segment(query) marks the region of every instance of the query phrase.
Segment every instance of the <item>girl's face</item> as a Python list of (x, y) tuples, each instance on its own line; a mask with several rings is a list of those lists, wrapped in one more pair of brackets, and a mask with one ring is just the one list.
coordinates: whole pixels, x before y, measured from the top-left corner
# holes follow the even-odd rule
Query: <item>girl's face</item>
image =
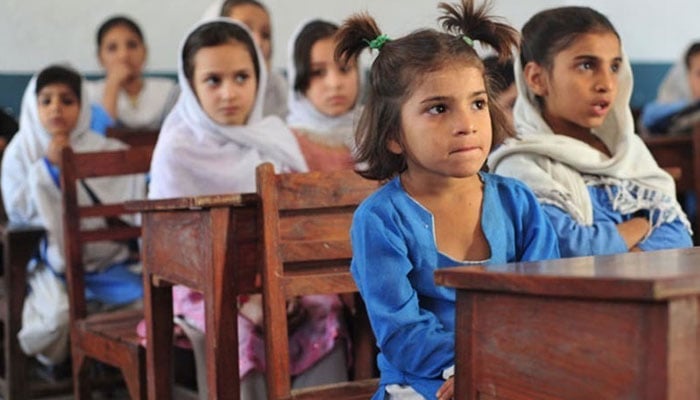
[(116, 65), (126, 65), (131, 72), (130, 78), (138, 78), (141, 74), (146, 58), (146, 49), (144, 44), (138, 35), (126, 26), (122, 25), (116, 25), (109, 30), (103, 37), (102, 43), (99, 48), (98, 57), (101, 64), (108, 71)]
[(579, 138), (588, 135), (591, 129), (598, 127), (603, 123), (615, 100), (618, 92), (618, 75), (622, 62), (621, 48), (619, 38), (612, 32), (588, 33), (580, 35), (572, 44), (555, 55), (552, 66), (549, 71), (533, 62), (528, 63), (525, 68), (525, 76), (527, 84), (534, 93), (542, 97), (544, 101), (543, 116), (553, 132)]
[(252, 4), (245, 4), (234, 7), (231, 11), (228, 17), (240, 21), (247, 26), (251, 33), (256, 44), (259, 46), (267, 65), (270, 65), (272, 47), (271, 44), (271, 24), (269, 15), (264, 9)]
[(691, 92), (691, 95), (694, 100), (700, 100), (700, 53), (696, 53), (696, 54), (690, 57), (690, 64), (688, 70), (688, 80)]
[(239, 42), (232, 41), (221, 45), (202, 48), (195, 53), (194, 60), (194, 70), (191, 84), (202, 108), (211, 119), (222, 125), (245, 125), (256, 100), (257, 82), (253, 60), (245, 45)]
[(53, 136), (68, 136), (72, 130), (74, 130), (78, 122), (80, 111), (80, 102), (76, 94), (71, 90), (69, 86), (63, 83), (55, 83), (44, 86), (37, 95), (37, 103), (39, 120), (44, 128)]
[(414, 89), (412, 94), (401, 108), (401, 143), (393, 140), (388, 141), (388, 149), (395, 154), (403, 154), (407, 161), (407, 171), (413, 175), (419, 174), (427, 178), (463, 178), (473, 176), (481, 169), (489, 153), (492, 142), (492, 127), (485, 84), (482, 71), (475, 67), (462, 64), (451, 64), (436, 71), (428, 73)]
[(334, 117), (339, 116), (349, 111), (355, 104), (358, 93), (358, 72), (356, 62), (353, 60), (346, 65), (340, 64), (334, 59), (334, 54), (336, 43), (331, 37), (317, 41), (312, 47), (310, 55), (310, 75), (309, 86), (305, 95), (318, 111), (328, 116)]

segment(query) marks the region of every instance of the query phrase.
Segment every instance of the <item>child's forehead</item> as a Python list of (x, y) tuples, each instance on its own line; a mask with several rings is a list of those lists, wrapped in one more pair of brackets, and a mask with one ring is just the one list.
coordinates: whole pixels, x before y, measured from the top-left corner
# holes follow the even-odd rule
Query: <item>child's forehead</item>
[(38, 95), (47, 94), (66, 94), (77, 95), (72, 89), (69, 84), (60, 81), (51, 82), (46, 84), (38, 91)]

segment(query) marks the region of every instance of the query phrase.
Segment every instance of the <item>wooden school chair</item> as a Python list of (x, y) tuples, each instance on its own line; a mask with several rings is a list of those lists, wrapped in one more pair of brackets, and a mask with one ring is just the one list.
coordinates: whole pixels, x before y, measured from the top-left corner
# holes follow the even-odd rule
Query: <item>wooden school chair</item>
[[(361, 201), (378, 188), (377, 182), (364, 179), (351, 170), (332, 172), (314, 172), (302, 174), (275, 174), (273, 164), (267, 163), (257, 167), (257, 191), (261, 201), (262, 235), (262, 270), (265, 338), (267, 369), (266, 374), (269, 399), (369, 399), (378, 388), (378, 379), (367, 379), (296, 390), (291, 389), (286, 301), (296, 296), (316, 294), (338, 294), (357, 293), (357, 288), (349, 270), (352, 253), (349, 232), (354, 210)], [(359, 343), (353, 343), (353, 347), (364, 348), (370, 347)], [(371, 366), (364, 366), (368, 371)]]
[(122, 142), (131, 146), (155, 146), (160, 131), (156, 129), (143, 129), (121, 128), (111, 127), (106, 129), (106, 136), (112, 138), (122, 141)]
[(88, 178), (114, 176), (144, 173), (149, 171), (153, 146), (137, 146), (126, 150), (88, 153), (75, 153), (69, 148), (63, 149), (61, 167), (61, 179), (65, 249), (67, 287), (70, 306), (71, 339), (74, 391), (76, 399), (90, 398), (89, 360), (95, 360), (120, 369), (131, 399), (146, 399), (145, 350), (136, 331), (136, 326), (143, 318), (143, 311), (134, 309), (97, 313), (88, 315), (86, 306), (82, 249), (86, 243), (102, 241), (119, 241), (137, 238), (141, 235), (141, 228), (137, 226), (114, 226), (93, 230), (85, 230), (81, 225), (81, 219), (90, 217), (107, 218), (130, 214), (123, 204), (78, 205), (77, 189), (80, 180)]

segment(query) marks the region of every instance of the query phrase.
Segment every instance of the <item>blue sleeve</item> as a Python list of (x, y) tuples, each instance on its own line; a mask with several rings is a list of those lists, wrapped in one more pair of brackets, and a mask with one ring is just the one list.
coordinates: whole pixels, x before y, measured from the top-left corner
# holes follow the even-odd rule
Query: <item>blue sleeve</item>
[(562, 257), (569, 257), (595, 255), (602, 255), (624, 253), (628, 251), (627, 247), (617, 228), (617, 224), (613, 221), (595, 220), (593, 224), (589, 226), (581, 225), (576, 221), (566, 212), (560, 208), (552, 205), (544, 204), (543, 208), (556, 232), (558, 237), (559, 247)]
[(60, 188), (60, 171), (58, 167), (51, 162), (48, 158), (44, 157), (43, 156), (43, 160), (46, 167), (53, 181), (57, 188)]
[(535, 261), (560, 258), (560, 251), (557, 239), (557, 233), (554, 229), (535, 196), (527, 187), (523, 187), (526, 199), (520, 202), (521, 205), (526, 205), (526, 209), (522, 211), (521, 220), (522, 218), (520, 237), (515, 239), (521, 244), (520, 257), (516, 261)]
[(445, 330), (435, 314), (421, 307), (417, 290), (412, 286), (409, 276), (415, 268), (408, 256), (408, 246), (396, 223), (381, 217), (374, 212), (358, 209), (353, 220), (351, 231), (353, 254), (351, 270), (367, 308), (368, 313), (380, 350), (388, 362), (398, 369), (413, 376), (427, 378), (440, 378), (443, 370), (454, 364), (454, 332)]
[(646, 239), (638, 244), (639, 248), (644, 251), (648, 251), (677, 248), (685, 248), (693, 246), (692, 240), (688, 231), (680, 219), (677, 219), (672, 222), (663, 224), (654, 229), (651, 235)]
[(107, 128), (114, 126), (115, 122), (112, 118), (104, 109), (100, 104), (96, 103), (91, 103), (91, 114), (90, 129), (102, 135), (106, 135)]
[(645, 105), (642, 112), (642, 117), (641, 121), (643, 125), (651, 131), (656, 132), (666, 131), (670, 122), (670, 118), (684, 108), (689, 104), (687, 101), (680, 101), (672, 103), (661, 103), (655, 102)]

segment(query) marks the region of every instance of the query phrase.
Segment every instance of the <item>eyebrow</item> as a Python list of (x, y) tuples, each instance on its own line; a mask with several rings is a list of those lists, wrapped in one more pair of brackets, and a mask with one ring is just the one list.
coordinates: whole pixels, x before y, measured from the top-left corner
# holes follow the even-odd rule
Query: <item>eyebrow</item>
[[(446, 101), (447, 101), (453, 98), (449, 96), (432, 96), (421, 101), (420, 104), (435, 102)], [(468, 97), (468, 98), (472, 98), (487, 94), (486, 90), (479, 90), (481, 91), (472, 92)]]
[[(587, 54), (583, 54), (575, 57), (574, 58), (575, 61), (582, 60), (601, 60), (601, 58), (597, 56)], [(613, 61), (618, 62), (622, 62), (622, 56), (618, 56), (614, 58), (613, 57)]]

